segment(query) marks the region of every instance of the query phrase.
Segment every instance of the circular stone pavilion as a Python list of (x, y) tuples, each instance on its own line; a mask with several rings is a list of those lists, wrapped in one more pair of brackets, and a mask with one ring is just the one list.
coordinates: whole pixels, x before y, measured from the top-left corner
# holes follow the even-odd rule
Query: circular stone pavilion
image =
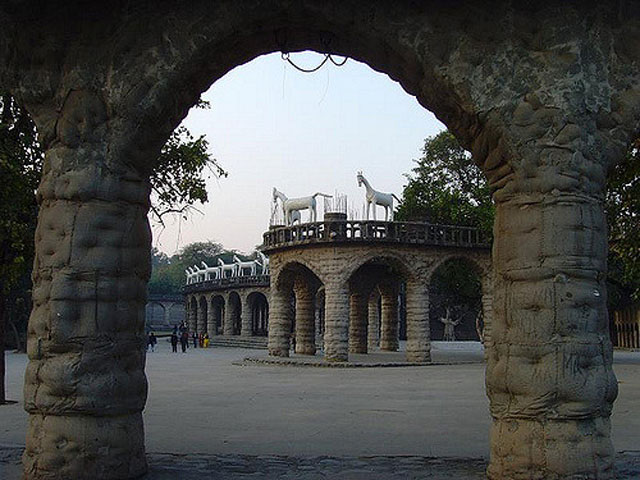
[(404, 286), (406, 302), (406, 357), (409, 362), (430, 362), (429, 299), (428, 286), (433, 273), (443, 263), (454, 258), (465, 258), (475, 266), (482, 281), (485, 342), (490, 341), (491, 295), (492, 272), (489, 245), (476, 228), (408, 222), (352, 221), (343, 213), (325, 214), (324, 221), (286, 226), (275, 226), (265, 233), (262, 251), (269, 255), (271, 279), (270, 287), (269, 354), (275, 356), (288, 356), (294, 339), (297, 354), (314, 355), (322, 342), (325, 361), (348, 361), (349, 353), (365, 353), (377, 347), (381, 350), (394, 351), (398, 350), (398, 290)]

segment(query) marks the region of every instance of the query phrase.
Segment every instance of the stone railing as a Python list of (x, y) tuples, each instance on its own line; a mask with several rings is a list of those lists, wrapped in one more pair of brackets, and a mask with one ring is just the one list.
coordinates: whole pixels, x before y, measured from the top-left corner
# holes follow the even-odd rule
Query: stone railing
[(271, 227), (263, 236), (262, 251), (267, 252), (290, 246), (325, 243), (376, 242), (400, 244), (414, 244), (476, 248), (488, 248), (491, 244), (478, 228), (471, 227), (442, 225), (414, 222), (354, 221), (332, 219), (328, 221), (295, 225), (290, 227), (278, 226)]
[(241, 276), (212, 280), (208, 280), (196, 283), (188, 284), (183, 287), (183, 293), (191, 293), (214, 290), (224, 289), (238, 287), (262, 286), (269, 287), (270, 279), (269, 275), (252, 275), (250, 276)]

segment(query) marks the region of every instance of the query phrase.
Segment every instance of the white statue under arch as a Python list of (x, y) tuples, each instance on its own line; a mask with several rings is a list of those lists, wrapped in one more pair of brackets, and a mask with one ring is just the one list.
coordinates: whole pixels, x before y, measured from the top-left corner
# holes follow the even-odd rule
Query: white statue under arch
[(363, 175), (362, 172), (358, 172), (357, 176), (358, 186), (364, 185), (366, 189), (366, 203), (365, 220), (369, 220), (369, 214), (370, 206), (373, 205), (373, 220), (376, 220), (376, 210), (377, 204), (385, 208), (385, 221), (393, 221), (393, 201), (394, 197), (400, 203), (400, 199), (393, 193), (383, 193), (376, 190), (372, 187)]
[(279, 191), (274, 186), (273, 191), (273, 203), (281, 202), (285, 225), (290, 227), (296, 219), (300, 223), (300, 211), (309, 209), (310, 215), (309, 222), (317, 222), (317, 206), (316, 197), (321, 196), (331, 198), (331, 195), (329, 195), (319, 192), (307, 197), (289, 198), (283, 193)]

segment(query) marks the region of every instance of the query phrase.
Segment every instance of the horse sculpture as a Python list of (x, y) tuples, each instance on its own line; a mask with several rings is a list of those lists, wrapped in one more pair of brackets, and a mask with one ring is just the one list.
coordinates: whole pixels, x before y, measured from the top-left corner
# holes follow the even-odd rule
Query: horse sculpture
[[(220, 278), (228, 278), (237, 276), (237, 264), (233, 263), (229, 264), (225, 264), (220, 257), (219, 259), (218, 257), (218, 265), (220, 269)], [(227, 277), (227, 272), (231, 272), (230, 273), (229, 277)]]
[(262, 268), (261, 274), (264, 275), (268, 275), (269, 273), (269, 258), (265, 256), (262, 252), (258, 251), (257, 254), (260, 259), (260, 261)]
[(369, 210), (371, 205), (373, 205), (373, 220), (376, 221), (376, 206), (379, 205), (385, 208), (385, 221), (393, 221), (393, 197), (400, 203), (400, 199), (393, 193), (384, 193), (374, 190), (361, 172), (358, 172), (357, 177), (358, 185), (360, 188), (364, 183), (366, 190), (366, 209), (365, 220), (369, 220)]
[(235, 255), (233, 257), (233, 261), (237, 267), (236, 272), (237, 276), (243, 276), (245, 269), (250, 269), (250, 275), (255, 277), (257, 270), (257, 264), (258, 264), (257, 260), (243, 261)]
[(220, 277), (221, 271), (220, 267), (209, 267), (203, 260), (202, 263), (203, 267), (204, 265), (205, 271), (205, 280), (218, 280)]
[[(311, 196), (294, 198), (289, 199), (285, 194), (279, 191), (274, 186), (273, 191), (273, 202), (276, 203), (279, 199), (282, 203), (282, 207), (284, 216), (285, 224), (289, 226), (293, 225), (294, 218), (295, 214), (299, 215), (299, 211), (308, 209), (310, 212), (310, 222), (317, 222), (316, 197), (319, 196), (323, 196), (329, 198), (333, 196), (318, 192)], [(296, 220), (300, 221), (299, 216)]]

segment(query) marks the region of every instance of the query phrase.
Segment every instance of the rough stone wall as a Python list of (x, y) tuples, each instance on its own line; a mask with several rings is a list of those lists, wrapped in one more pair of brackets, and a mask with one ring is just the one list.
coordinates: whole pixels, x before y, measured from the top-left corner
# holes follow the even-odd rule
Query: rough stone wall
[[(163, 143), (205, 89), (233, 67), (270, 51), (331, 48), (389, 74), (443, 121), (471, 150), (490, 182), (497, 205), (494, 248), (495, 284), (487, 387), (493, 419), (490, 478), (613, 478), (609, 419), (616, 392), (605, 308), (606, 234), (602, 200), (607, 169), (621, 158), (640, 127), (640, 5), (632, 0), (591, 2), (490, 0), (486, 2), (311, 0), (305, 2), (236, 0), (176, 2), (92, 2), (90, 11), (78, 0), (39, 2), (24, 0), (0, 5), (0, 82), (27, 107), (35, 119), (46, 155), (34, 268), (34, 306), (29, 328), (25, 407), (31, 416), (24, 461), (27, 478), (121, 478), (137, 476), (145, 471), (141, 412), (145, 396), (142, 322), (150, 243), (146, 217), (149, 190), (146, 178)], [(341, 298), (341, 284), (334, 284), (331, 296)]]
[(367, 325), (368, 305), (367, 300), (369, 295), (357, 292), (351, 294), (350, 298), (349, 319), (349, 353), (367, 353)]
[[(381, 299), (381, 320), (380, 343), (380, 349), (384, 351), (397, 351), (399, 347), (398, 329), (399, 325), (398, 306), (398, 285), (389, 283), (380, 285)], [(428, 323), (428, 315), (422, 319), (424, 323)]]
[(368, 303), (368, 326), (367, 333), (368, 351), (372, 351), (379, 347), (379, 334), (380, 318), (378, 304), (380, 296), (379, 292), (376, 288), (370, 295)]
[(313, 304), (313, 291), (311, 285), (303, 278), (298, 278), (295, 283), (293, 289), (295, 296), (295, 333), (296, 337), (295, 348), (296, 353), (308, 355), (314, 355), (316, 351), (314, 322), (315, 318)]

